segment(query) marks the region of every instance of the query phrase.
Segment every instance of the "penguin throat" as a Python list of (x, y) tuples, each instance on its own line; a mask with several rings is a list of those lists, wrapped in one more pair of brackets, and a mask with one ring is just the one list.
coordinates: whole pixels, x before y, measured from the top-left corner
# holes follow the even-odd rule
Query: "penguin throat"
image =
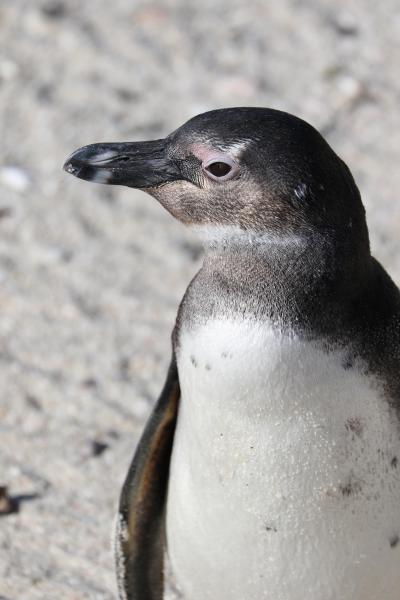
[(198, 236), (202, 242), (206, 250), (211, 249), (231, 247), (236, 247), (250, 248), (254, 246), (263, 247), (267, 248), (272, 246), (291, 247), (295, 247), (299, 248), (306, 245), (308, 242), (307, 238), (303, 235), (290, 232), (281, 232), (246, 230), (235, 225), (229, 226), (208, 224), (204, 225), (192, 225), (191, 228)]
[(225, 296), (224, 305), (232, 305), (232, 312), (264, 313), (278, 321), (288, 323), (321, 321), (321, 312), (325, 314), (330, 327), (335, 327), (344, 309), (362, 293), (370, 278), (369, 272), (371, 265), (370, 257), (349, 244), (337, 240), (337, 236), (312, 231), (301, 235), (250, 232), (232, 228), (202, 228), (200, 232), (205, 248), (205, 257), (198, 282), (203, 281), (204, 286), (210, 285), (206, 281), (212, 281), (218, 292), (218, 297)]

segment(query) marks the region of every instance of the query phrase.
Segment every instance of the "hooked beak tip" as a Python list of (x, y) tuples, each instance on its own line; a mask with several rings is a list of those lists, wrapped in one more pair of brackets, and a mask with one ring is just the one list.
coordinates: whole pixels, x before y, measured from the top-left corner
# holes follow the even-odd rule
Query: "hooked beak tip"
[(63, 166), (64, 171), (76, 177), (97, 183), (109, 183), (112, 178), (112, 173), (111, 169), (103, 168), (108, 164), (117, 156), (117, 152), (108, 150), (99, 152), (94, 152), (94, 146), (87, 146), (74, 151), (66, 160)]
[(73, 165), (69, 159), (67, 159), (67, 160), (63, 165), (63, 170), (66, 171), (66, 172), (74, 175), (76, 173), (77, 167), (78, 166)]

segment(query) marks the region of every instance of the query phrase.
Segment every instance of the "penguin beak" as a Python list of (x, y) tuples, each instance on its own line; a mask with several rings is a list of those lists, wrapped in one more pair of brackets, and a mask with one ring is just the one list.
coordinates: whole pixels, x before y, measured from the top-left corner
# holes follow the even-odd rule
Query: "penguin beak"
[(65, 162), (63, 169), (79, 178), (98, 183), (121, 185), (135, 188), (146, 189), (183, 178), (176, 164), (167, 157), (166, 149), (167, 145), (166, 140), (161, 139), (153, 141), (118, 143), (96, 143), (81, 148), (72, 153)]

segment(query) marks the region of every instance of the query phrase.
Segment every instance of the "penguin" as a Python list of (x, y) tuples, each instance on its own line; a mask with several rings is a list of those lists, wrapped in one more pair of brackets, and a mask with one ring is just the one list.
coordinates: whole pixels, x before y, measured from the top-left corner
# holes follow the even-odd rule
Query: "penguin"
[(204, 262), (182, 298), (172, 336), (172, 357), (166, 382), (136, 450), (121, 493), (117, 527), (117, 574), (121, 600), (159, 600), (166, 597), (164, 571), (169, 568), (179, 597), (190, 600), (396, 600), (400, 599), (400, 292), (385, 270), (371, 255), (364, 208), (351, 171), (313, 127), (297, 117), (277, 110), (245, 107), (214, 110), (194, 117), (164, 139), (141, 142), (91, 144), (74, 152), (63, 165), (66, 171), (84, 180), (139, 188), (157, 199), (166, 210), (200, 236), (204, 246)]

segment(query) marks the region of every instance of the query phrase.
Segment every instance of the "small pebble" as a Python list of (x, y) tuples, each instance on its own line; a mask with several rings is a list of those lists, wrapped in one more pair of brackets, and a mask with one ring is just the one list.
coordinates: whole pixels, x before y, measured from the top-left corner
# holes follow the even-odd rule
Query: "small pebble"
[(97, 380), (93, 377), (87, 377), (89, 378), (85, 378), (81, 383), (82, 386), (86, 388), (95, 388), (99, 385), (98, 384)]
[(41, 10), (43, 14), (47, 17), (51, 19), (59, 19), (64, 17), (66, 12), (66, 8), (64, 2), (57, 0), (49, 0), (42, 5)]
[(351, 14), (347, 12), (340, 12), (333, 21), (333, 24), (337, 32), (338, 33), (343, 36), (356, 36), (359, 31), (358, 24), (356, 18)]
[(25, 192), (29, 187), (31, 183), (31, 179), (26, 171), (19, 167), (9, 165), (11, 166), (5, 166), (0, 169), (0, 182), (12, 189), (18, 192)]
[(0, 486), (0, 516), (11, 514), (17, 512), (18, 508), (17, 504), (13, 498), (9, 495), (7, 486)]
[(96, 457), (101, 455), (102, 454), (109, 448), (109, 444), (105, 442), (98, 440), (92, 440), (91, 445), (91, 454)]
[(2, 206), (4, 207), (0, 207), (0, 220), (11, 216), (13, 211), (12, 210), (11, 208), (7, 206)]

